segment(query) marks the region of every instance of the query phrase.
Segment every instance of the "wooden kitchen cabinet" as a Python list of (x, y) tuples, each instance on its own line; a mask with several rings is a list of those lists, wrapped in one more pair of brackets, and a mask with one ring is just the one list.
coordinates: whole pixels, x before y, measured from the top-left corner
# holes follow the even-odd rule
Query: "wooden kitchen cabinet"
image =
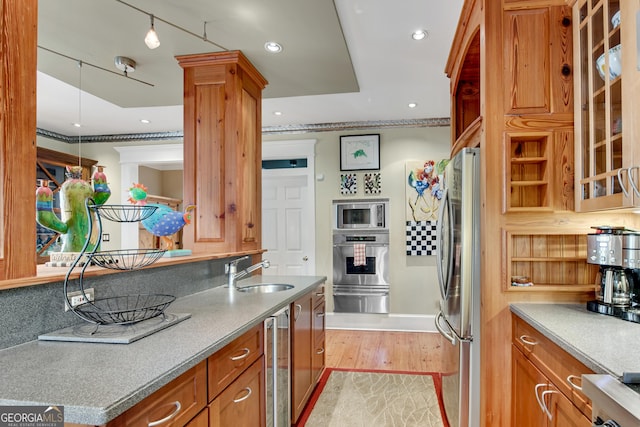
[(263, 324), (254, 327), (199, 364), (148, 397), (107, 424), (107, 427), (146, 427), (151, 423), (156, 422), (158, 427), (197, 427), (237, 425), (262, 427), (266, 424), (265, 411), (265, 383), (263, 367)]
[(476, 147), (480, 145), (482, 119), (481, 100), (482, 90), (481, 86), (480, 55), (481, 51), (480, 36), (481, 9), (479, 2), (468, 0), (463, 8), (445, 71), (450, 80), (452, 145), (451, 156), (453, 156), (464, 147)]
[[(640, 97), (640, 73), (638, 69), (638, 51), (636, 45), (636, 15), (640, 10), (640, 3), (635, 0), (611, 0), (605, 1), (579, 0), (574, 4), (573, 13), (575, 22), (574, 33), (576, 61), (579, 67), (575, 75), (576, 173), (576, 210), (585, 212), (607, 209), (640, 206), (640, 194), (634, 192), (629, 183), (628, 169), (640, 165), (640, 151), (638, 144), (640, 136), (637, 101)], [(636, 167), (631, 174), (637, 186), (640, 178), (640, 172)], [(614, 54), (618, 48), (621, 59)], [(597, 63), (602, 56), (604, 63)], [(615, 17), (618, 12), (619, 22)]]
[(262, 427), (266, 426), (266, 413), (264, 361), (264, 356), (262, 356), (232, 382), (229, 386), (214, 399), (209, 406), (209, 427), (216, 427), (241, 426), (246, 427)]
[(184, 247), (199, 253), (236, 252), (261, 249), (261, 109), (262, 91), (268, 82), (240, 51), (223, 52), (178, 56), (177, 60), (184, 71), (184, 184), (183, 197), (184, 203), (196, 205), (191, 226), (183, 230)]
[(262, 324), (259, 324), (242, 335), (208, 358), (207, 362), (208, 368), (208, 397), (210, 402), (212, 400), (230, 384), (246, 369), (263, 355), (264, 351), (264, 329)]
[(565, 6), (537, 6), (507, 8), (503, 12), (503, 58), (504, 64), (503, 109), (505, 124), (503, 156), (505, 164), (505, 190), (503, 196), (504, 212), (573, 210), (573, 79), (572, 30), (571, 9)]
[(591, 426), (591, 402), (580, 390), (581, 375), (593, 372), (527, 323), (513, 314), (512, 323), (512, 425), (523, 426)]
[(325, 366), (324, 344), (325, 330), (324, 312), (325, 304), (324, 293), (325, 285), (321, 284), (314, 290), (293, 302), (291, 311), (293, 315), (291, 319), (291, 358), (292, 362), (291, 371), (291, 397), (292, 423), (296, 423), (311, 395)]
[(209, 412), (208, 408), (205, 408), (194, 418), (188, 423), (184, 426), (187, 427), (208, 427), (209, 425)]
[(312, 340), (314, 344), (311, 356), (312, 360), (311, 362), (313, 383), (316, 384), (319, 380), (325, 366), (325, 322), (326, 316), (325, 293), (325, 284), (320, 284), (313, 292), (313, 300), (312, 298), (313, 309)]
[(512, 352), (512, 413), (511, 426), (532, 427), (545, 426), (547, 419), (542, 409), (538, 403), (540, 388), (546, 389), (548, 386), (548, 379), (514, 346)]
[(513, 374), (512, 391), (513, 400), (511, 425), (521, 427), (538, 427), (542, 426), (555, 427), (592, 427), (591, 421), (542, 374), (522, 353), (514, 346), (512, 352), (513, 356), (512, 365)]
[[(501, 52), (488, 52), (487, 48), (480, 45), (480, 28), (483, 18), (483, 12), (479, 1), (466, 1), (445, 71), (451, 80), (452, 157), (462, 148), (479, 146), (486, 139), (485, 130), (492, 124), (483, 123), (489, 103), (496, 113), (504, 117), (504, 121), (496, 122), (501, 131), (500, 139), (491, 139), (489, 143), (501, 147), (499, 171), (504, 169), (502, 203), (502, 212), (572, 210), (574, 202), (573, 185), (573, 69), (571, 9), (558, 2), (507, 1), (501, 9), (501, 20), (504, 24), (501, 32), (493, 31), (491, 41), (499, 45)], [(494, 76), (482, 76), (492, 72), (500, 81), (493, 87)], [(495, 94), (496, 89), (502, 92), (500, 97)]]
[(131, 427), (137, 426), (146, 427), (151, 423), (155, 422), (157, 426), (168, 427), (180, 427), (185, 425), (206, 407), (207, 397), (207, 372), (206, 363), (202, 362), (183, 374), (107, 424), (108, 427), (120, 427), (124, 426)]
[(209, 402), (209, 421), (210, 427), (225, 427), (230, 425), (263, 427), (266, 423), (266, 397), (264, 363), (264, 328), (262, 322), (242, 335), (208, 358), (207, 363), (208, 368)]

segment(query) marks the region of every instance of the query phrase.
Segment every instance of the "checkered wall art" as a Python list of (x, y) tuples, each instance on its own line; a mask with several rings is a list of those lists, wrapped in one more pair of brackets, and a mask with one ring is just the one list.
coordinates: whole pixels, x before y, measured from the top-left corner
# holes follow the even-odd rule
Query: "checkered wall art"
[(410, 160), (405, 162), (406, 184), (405, 188), (406, 196), (406, 256), (427, 256), (436, 255), (436, 226), (440, 202), (443, 195), (441, 182), (448, 160), (444, 159), (439, 161), (429, 160)]
[(436, 243), (437, 236), (436, 235), (436, 221), (406, 221), (406, 255), (411, 256), (435, 256), (437, 248)]

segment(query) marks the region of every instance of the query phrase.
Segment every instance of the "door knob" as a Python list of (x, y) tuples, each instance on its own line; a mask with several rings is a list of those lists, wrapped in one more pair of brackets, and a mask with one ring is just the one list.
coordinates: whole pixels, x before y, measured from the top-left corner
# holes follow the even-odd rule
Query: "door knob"
[(304, 261), (308, 261), (308, 256), (305, 256), (301, 259)]

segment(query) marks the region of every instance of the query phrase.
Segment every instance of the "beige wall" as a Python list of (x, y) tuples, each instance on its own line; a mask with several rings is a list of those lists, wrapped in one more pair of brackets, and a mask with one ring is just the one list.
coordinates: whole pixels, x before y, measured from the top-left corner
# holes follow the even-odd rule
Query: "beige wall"
[[(342, 196), (339, 191), (340, 173), (339, 139), (341, 135), (351, 135), (377, 133), (381, 134), (380, 170), (382, 182), (382, 194), (373, 197), (384, 197), (390, 199), (390, 305), (392, 314), (436, 314), (440, 297), (436, 276), (435, 256), (405, 256), (405, 161), (410, 160), (420, 160), (449, 158), (450, 127), (435, 127), (433, 128), (405, 128), (374, 131), (324, 132), (304, 135), (304, 139), (317, 139), (316, 150), (316, 176), (323, 175), (323, 180), (316, 180), (316, 275), (327, 275), (329, 285), (332, 279), (332, 244), (331, 203), (333, 199), (348, 198), (365, 198), (360, 181), (358, 194), (354, 196)], [(300, 135), (275, 135), (263, 137), (263, 140), (275, 140), (300, 139)], [(333, 310), (332, 298), (327, 298), (328, 312)], [(360, 180), (363, 174), (358, 172)]]

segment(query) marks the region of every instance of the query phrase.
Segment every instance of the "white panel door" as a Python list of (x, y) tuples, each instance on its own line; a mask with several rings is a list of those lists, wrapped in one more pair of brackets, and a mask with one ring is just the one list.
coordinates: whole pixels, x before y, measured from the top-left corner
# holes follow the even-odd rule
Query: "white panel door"
[(271, 262), (271, 266), (262, 273), (266, 275), (302, 275), (313, 274), (314, 259), (312, 261), (315, 228), (314, 224), (309, 224), (310, 212), (314, 207), (308, 196), (308, 175), (291, 175), (287, 169), (284, 175), (282, 170), (268, 170), (263, 172), (262, 227), (262, 238), (263, 248), (267, 250), (263, 257)]

